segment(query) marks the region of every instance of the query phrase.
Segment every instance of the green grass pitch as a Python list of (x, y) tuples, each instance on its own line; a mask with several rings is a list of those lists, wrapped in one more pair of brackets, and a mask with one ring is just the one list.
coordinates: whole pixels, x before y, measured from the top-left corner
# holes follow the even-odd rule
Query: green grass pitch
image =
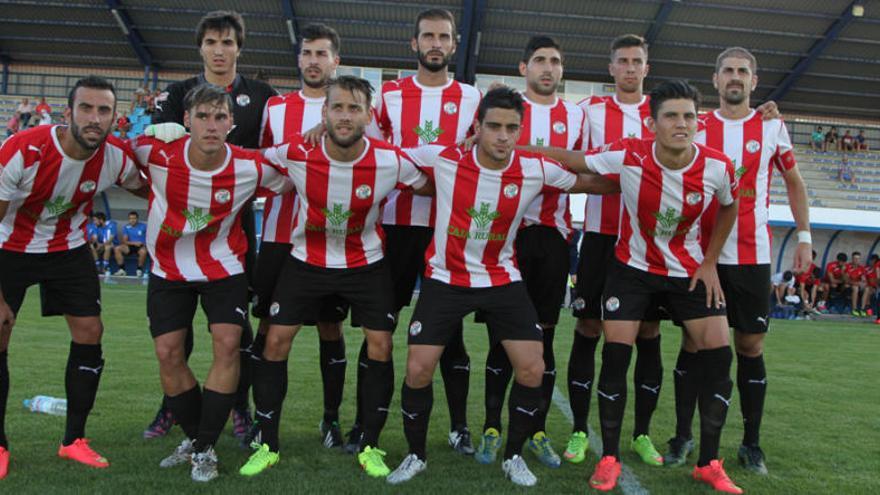
[[(145, 316), (146, 288), (138, 286), (105, 286), (103, 292), (106, 366), (88, 430), (93, 446), (112, 462), (108, 470), (92, 470), (55, 456), (63, 430), (63, 418), (31, 413), (22, 408), (22, 399), (39, 394), (64, 396), (63, 377), (70, 337), (62, 318), (40, 318), (37, 290), (31, 290), (14, 329), (10, 351), (11, 388), (6, 423), (12, 457), (9, 477), (0, 482), (1, 493), (336, 493), (523, 493), (503, 478), (499, 464), (484, 466), (454, 453), (446, 446), (448, 418), (441, 378), (436, 373), (435, 401), (428, 442), (428, 471), (403, 487), (390, 487), (381, 480), (367, 479), (351, 456), (322, 448), (316, 428), (323, 412), (316, 331), (306, 327), (295, 340), (290, 363), (290, 385), (282, 419), (280, 465), (253, 479), (244, 479), (236, 473), (249, 454), (237, 447), (227, 428), (217, 446), (222, 477), (206, 486), (191, 482), (187, 466), (163, 471), (157, 463), (182, 440), (178, 427), (165, 439), (143, 440), (140, 433), (153, 416), (161, 398), (157, 366)], [(749, 493), (837, 493), (860, 494), (880, 493), (880, 393), (880, 327), (860, 324), (774, 321), (766, 346), (769, 385), (762, 439), (771, 475), (763, 477), (746, 474), (736, 463), (736, 451), (742, 432), (738, 401), (733, 401), (720, 450), (732, 478)], [(632, 427), (632, 392), (624, 428), (623, 462), (634, 471), (640, 484), (651, 494), (711, 493), (710, 489), (691, 480), (687, 469), (654, 468), (641, 464), (626, 442)], [(662, 452), (674, 426), (672, 372), (680, 336), (677, 328), (663, 326), (664, 388), (652, 426), (652, 439)], [(556, 471), (544, 467), (527, 452), (524, 456), (540, 481), (533, 493), (583, 493), (589, 490), (586, 481), (597, 459), (592, 452), (581, 466), (566, 464)], [(399, 410), (399, 393), (406, 357), (405, 331), (395, 335), (395, 397), (380, 446), (388, 452), (387, 462), (393, 470), (406, 452)], [(484, 327), (468, 322), (465, 337), (472, 363), (469, 421), (476, 437), (483, 420), (483, 365), (487, 349)], [(344, 429), (352, 421), (356, 354), (362, 338), (358, 330), (347, 328), (348, 378), (341, 416)], [(559, 372), (557, 386), (566, 396), (565, 377), (574, 320), (564, 310), (555, 345)], [(198, 314), (196, 349), (191, 362), (198, 378), (204, 378), (211, 351), (203, 317)], [(548, 431), (558, 452), (563, 451), (571, 426), (555, 405), (548, 418)], [(598, 411), (593, 398), (590, 425), (598, 431)], [(410, 314), (408, 309), (401, 317), (404, 329)]]

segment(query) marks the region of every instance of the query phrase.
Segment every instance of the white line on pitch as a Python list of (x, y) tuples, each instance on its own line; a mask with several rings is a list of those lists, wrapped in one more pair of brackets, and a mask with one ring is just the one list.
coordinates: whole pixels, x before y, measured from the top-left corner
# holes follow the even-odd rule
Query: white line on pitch
[[(624, 495), (650, 495), (649, 491), (641, 485), (635, 473), (626, 465), (621, 462), (622, 470), (621, 476), (619, 480), (619, 486)], [(558, 387), (554, 387), (552, 399), (554, 403), (571, 424), (573, 424), (573, 416), (568, 399), (562, 394)], [(588, 432), (590, 440), (590, 448), (597, 456), (601, 457), (602, 449), (602, 442), (600, 437), (596, 434), (592, 428), (588, 426)]]

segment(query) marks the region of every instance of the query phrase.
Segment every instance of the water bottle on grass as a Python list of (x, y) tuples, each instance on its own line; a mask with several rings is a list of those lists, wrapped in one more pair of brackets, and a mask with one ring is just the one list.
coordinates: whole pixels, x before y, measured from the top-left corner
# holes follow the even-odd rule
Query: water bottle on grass
[(23, 405), (32, 412), (36, 412), (59, 416), (65, 416), (67, 409), (67, 403), (66, 399), (52, 397), (48, 396), (39, 395), (32, 398), (23, 400)]

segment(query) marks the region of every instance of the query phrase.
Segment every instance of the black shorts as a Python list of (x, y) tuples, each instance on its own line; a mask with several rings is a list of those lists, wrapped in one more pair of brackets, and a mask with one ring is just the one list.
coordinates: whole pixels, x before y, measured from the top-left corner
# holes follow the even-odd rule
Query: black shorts
[(382, 225), (385, 235), (385, 258), (393, 284), (394, 312), (398, 312), (402, 308), (410, 305), (417, 280), (424, 273), (425, 265), (425, 253), (433, 237), (433, 228), (429, 227), (410, 226)]
[(234, 275), (220, 280), (195, 282), (166, 280), (151, 273), (148, 280), (147, 310), (151, 335), (155, 338), (166, 333), (191, 327), (199, 299), (209, 325), (225, 323), (243, 326), (247, 323), (248, 282), (245, 274)]
[(352, 308), (352, 318), (357, 320), (363, 327), (372, 330), (393, 331), (396, 325), (394, 313), (391, 278), (385, 260), (355, 268), (332, 269), (310, 265), (289, 255), (284, 265), (269, 311), (271, 323), (279, 325), (301, 325), (313, 317), (314, 311), (327, 297), (338, 297), (347, 302)]
[(21, 253), (0, 249), (0, 288), (8, 305), (16, 315), (21, 307), (28, 287), (38, 283), (41, 289), (42, 311), (43, 316), (69, 315), (78, 317), (99, 316), (101, 312), (100, 291), (100, 284), (95, 264), (88, 247), (84, 245), (75, 249), (52, 253)]
[(525, 285), (521, 281), (496, 287), (476, 288), (454, 286), (431, 279), (425, 279), (408, 330), (408, 344), (413, 345), (446, 345), (452, 338), (459, 327), (463, 318), (470, 313), (479, 310), (484, 318), (488, 328), (491, 347), (504, 340), (528, 340), (543, 341), (543, 332), (538, 323), (537, 314), (529, 298)]
[(560, 310), (565, 298), (569, 268), (569, 247), (567, 241), (556, 228), (538, 225), (534, 225), (519, 230), (515, 242), (518, 266), (530, 298), (537, 312), (539, 323), (554, 325), (558, 322)]
[(670, 277), (653, 274), (627, 266), (615, 259), (608, 271), (602, 302), (602, 319), (612, 321), (646, 321), (652, 310), (659, 306), (663, 306), (677, 319), (684, 321), (713, 316), (724, 316), (726, 312), (725, 308), (706, 307), (706, 289), (703, 283), (699, 282), (693, 292), (689, 291), (690, 277)]
[(573, 314), (576, 318), (595, 319), (600, 319), (602, 312), (601, 307), (607, 272), (611, 264), (615, 262), (614, 253), (617, 236), (590, 232), (584, 232), (581, 243), (577, 271), (577, 278), (575, 286), (575, 298), (572, 302)]
[[(287, 243), (262, 242), (257, 258), (253, 284), (254, 293), (254, 304), (251, 313), (258, 318), (268, 318), (272, 297), (287, 258), (291, 257), (292, 245)], [(328, 297), (323, 300), (317, 310), (317, 314), (313, 314), (306, 320), (306, 324), (313, 325), (315, 321), (336, 323), (344, 321), (348, 313), (348, 303), (339, 297)]]
[(727, 314), (730, 326), (736, 330), (745, 333), (767, 333), (769, 326), (770, 301), (768, 296), (771, 291), (771, 269), (769, 264), (755, 265), (724, 265), (719, 264), (717, 268), (720, 281), (727, 305)]

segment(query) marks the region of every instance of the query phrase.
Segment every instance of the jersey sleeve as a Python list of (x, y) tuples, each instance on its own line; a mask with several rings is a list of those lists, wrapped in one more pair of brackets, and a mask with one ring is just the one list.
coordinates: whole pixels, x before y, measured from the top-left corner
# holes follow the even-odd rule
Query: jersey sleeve
[(738, 185), (733, 164), (729, 159), (725, 158), (725, 163), (724, 174), (721, 180), (721, 183), (715, 193), (715, 195), (720, 204), (724, 206), (728, 206), (734, 202), (738, 196)]
[(155, 99), (156, 112), (153, 113), (152, 122), (153, 124), (169, 122), (174, 122), (182, 125), (184, 112), (183, 103), (184, 92), (182, 83), (173, 83)]
[(406, 148), (402, 150), (415, 166), (430, 176), (433, 176), (433, 171), (436, 164), (439, 159), (441, 152), (447, 147), (440, 145), (425, 145), (425, 146)]
[(11, 201), (17, 190), (23, 175), (24, 165), (24, 158), (23, 153), (20, 149), (20, 139), (13, 137), (5, 141), (0, 149), (0, 200), (7, 201)]
[(375, 111), (376, 121), (379, 130), (383, 137), (384, 138), (381, 139), (391, 141), (392, 129), (390, 118), (387, 112), (384, 100), (384, 92), (381, 92), (378, 99)]
[(780, 119), (779, 131), (777, 137), (777, 147), (776, 152), (771, 159), (771, 163), (782, 173), (792, 169), (796, 166), (796, 161), (791, 140), (785, 124)]
[(544, 172), (543, 176), (544, 180), (544, 189), (567, 191), (576, 185), (577, 175), (566, 169), (557, 162), (546, 158), (542, 158), (541, 163)]
[(285, 170), (272, 163), (261, 155), (256, 156), (256, 165), (261, 168), (260, 179), (257, 191), (257, 195), (262, 196), (267, 196), (283, 194), (289, 191), (294, 187)]
[(420, 170), (406, 152), (400, 150), (398, 153), (399, 163), (398, 186), (404, 186), (418, 189), (425, 185), (428, 181), (428, 176)]
[(577, 140), (574, 145), (574, 150), (585, 151), (588, 149), (589, 132), (589, 127), (588, 120), (586, 117), (586, 113), (582, 107), (576, 106), (580, 111), (581, 115), (581, 126), (580, 128), (581, 132)]
[(585, 160), (587, 168), (591, 171), (604, 176), (619, 176), (626, 161), (628, 149), (624, 140), (620, 140), (586, 152)]

